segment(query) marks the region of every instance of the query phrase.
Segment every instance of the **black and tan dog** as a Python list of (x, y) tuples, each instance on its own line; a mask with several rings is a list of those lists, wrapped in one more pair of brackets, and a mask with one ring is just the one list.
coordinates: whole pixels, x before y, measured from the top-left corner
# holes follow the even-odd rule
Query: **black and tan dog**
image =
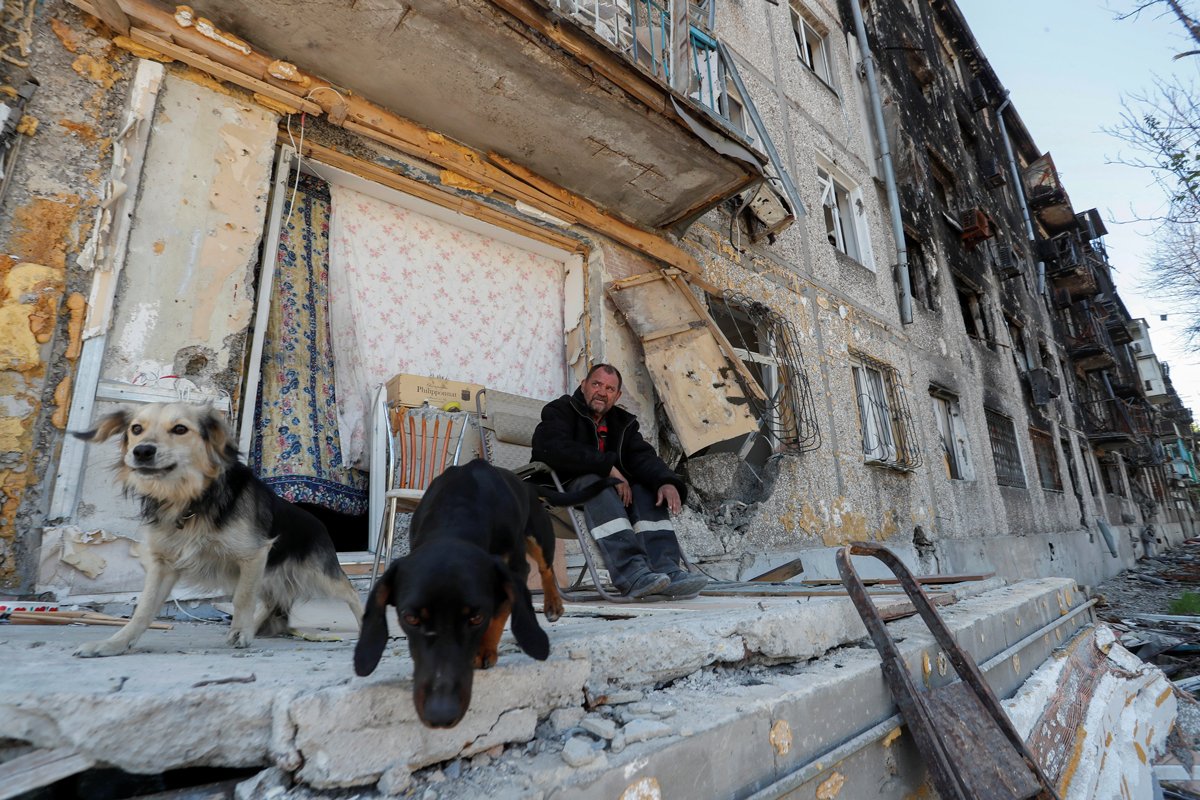
[(74, 654), (85, 658), (123, 654), (144, 633), (177, 581), (232, 593), (234, 612), (228, 642), (235, 647), (247, 648), (256, 634), (282, 633), (292, 606), (302, 600), (325, 597), (343, 600), (358, 621), (362, 612), (358, 596), (342, 570), (328, 532), (314, 516), (277, 496), (239, 460), (225, 423), (211, 407), (182, 403), (145, 405), (134, 412), (123, 409), (98, 419), (95, 429), (74, 435), (92, 442), (120, 435), (120, 460), (114, 465), (120, 487), (139, 501), (146, 540), (140, 556), (146, 571), (145, 585), (129, 623), (107, 639), (82, 645)]
[(551, 520), (539, 498), (557, 506), (575, 505), (593, 497), (615, 481), (602, 481), (577, 492), (557, 493), (521, 480), (510, 472), (477, 459), (463, 466), (451, 467), (431, 483), (412, 517), (410, 554), (393, 562), (369, 593), (354, 667), (359, 676), (371, 675), (380, 659), (388, 638), (386, 606), (394, 605), (414, 663), (414, 703), (418, 716), (427, 727), (446, 728), (457, 725), (469, 707), (474, 668), (489, 668), (496, 663), (498, 642), (510, 613), (512, 633), (523, 652), (541, 661), (549, 655), (549, 638), (537, 623), (527, 585), (529, 569), (526, 554), (537, 564), (543, 588), (543, 612), (550, 622), (561, 617), (562, 603), (551, 567), (555, 546)]

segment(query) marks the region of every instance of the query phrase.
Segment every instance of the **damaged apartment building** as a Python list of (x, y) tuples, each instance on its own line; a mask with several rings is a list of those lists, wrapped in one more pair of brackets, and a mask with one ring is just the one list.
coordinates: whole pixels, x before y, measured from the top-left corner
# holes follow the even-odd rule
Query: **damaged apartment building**
[(110, 451), (68, 437), (114, 405), (176, 398), (211, 401), (228, 413), (247, 459), (281, 494), (359, 519), (340, 544), (347, 569), (368, 563), (379, 546), (382, 506), (371, 501), (377, 391), (395, 375), (429, 376), (545, 401), (572, 389), (592, 362), (614, 363), (627, 378), (623, 400), (694, 489), (678, 526), (688, 555), (716, 575), (743, 579), (799, 556), (808, 574), (834, 576), (833, 547), (857, 540), (880, 541), (929, 574), (994, 571), (1002, 577), (1070, 576), (1088, 585), (1120, 570), (1146, 551), (1196, 534), (1197, 486), (1190, 414), (1163, 379), (1148, 391), (1149, 337), (1116, 296), (1097, 212), (1075, 209), (951, 0), (497, 0), (300, 3), (203, 0), (179, 7), (152, 0), (5, 2), (5, 108), (0, 289), (0, 584), (8, 592), (94, 599), (127, 597), (141, 586), (134, 507), (113, 488)]

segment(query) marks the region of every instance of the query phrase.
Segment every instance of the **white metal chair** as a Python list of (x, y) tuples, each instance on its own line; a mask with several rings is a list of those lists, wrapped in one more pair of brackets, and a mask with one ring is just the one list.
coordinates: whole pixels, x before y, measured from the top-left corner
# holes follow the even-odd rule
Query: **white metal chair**
[[(448, 467), (458, 464), (465, 435), (471, 415), (465, 412), (448, 412), (431, 407), (428, 403), (416, 408), (388, 407), (382, 386), (376, 399), (373, 427), (374, 441), (372, 456), (372, 500), (381, 508), (386, 503), (386, 509), (372, 519), (379, 519), (379, 535), (371, 575), (372, 584), (376, 580), (382, 560), (390, 557), (394, 544), (397, 513), (414, 511), (430, 483)], [(376, 463), (385, 475), (381, 497), (376, 472)]]

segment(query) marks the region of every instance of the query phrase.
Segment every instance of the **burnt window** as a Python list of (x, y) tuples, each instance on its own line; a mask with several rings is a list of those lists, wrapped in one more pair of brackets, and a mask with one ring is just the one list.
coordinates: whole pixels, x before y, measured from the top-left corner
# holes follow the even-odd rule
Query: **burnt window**
[(1037, 465), (1041, 486), (1044, 490), (1053, 491), (1063, 491), (1063, 485), (1057, 457), (1052, 437), (1048, 433), (1035, 429), (1031, 429), (1030, 434), (1033, 445), (1034, 455)]
[(1008, 330), (1012, 348), (1013, 356), (1019, 372), (1023, 373), (1033, 367), (1026, 347), (1023, 326), (1012, 317), (1006, 316), (1005, 319)]
[(970, 459), (966, 428), (962, 418), (960, 404), (957, 396), (936, 386), (931, 386), (930, 391), (932, 406), (947, 475), (950, 479), (967, 480), (973, 479), (974, 475)]
[(985, 409), (985, 413), (993, 459), (997, 477), (997, 483), (1002, 486), (1025, 488), (1026, 484), (1023, 468), (1012, 419), (991, 409)]
[(987, 305), (982, 293), (971, 286), (959, 277), (955, 275), (954, 282), (965, 330), (968, 336), (985, 341), (992, 341)]
[(931, 311), (939, 310), (938, 289), (938, 273), (936, 263), (920, 241), (905, 233), (905, 240), (911, 291), (915, 300)]

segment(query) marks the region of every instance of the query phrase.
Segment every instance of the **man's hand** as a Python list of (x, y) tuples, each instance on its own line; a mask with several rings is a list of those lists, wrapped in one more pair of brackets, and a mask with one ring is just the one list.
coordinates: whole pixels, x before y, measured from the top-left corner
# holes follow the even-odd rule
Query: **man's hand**
[(681, 509), (681, 501), (679, 493), (676, 487), (672, 484), (664, 484), (659, 489), (657, 495), (656, 506), (661, 506), (665, 502), (670, 513), (675, 514), (679, 513)]
[(629, 507), (632, 502), (632, 491), (630, 485), (624, 475), (614, 466), (610, 472), (610, 476), (620, 481), (618, 485), (614, 487), (623, 505)]

